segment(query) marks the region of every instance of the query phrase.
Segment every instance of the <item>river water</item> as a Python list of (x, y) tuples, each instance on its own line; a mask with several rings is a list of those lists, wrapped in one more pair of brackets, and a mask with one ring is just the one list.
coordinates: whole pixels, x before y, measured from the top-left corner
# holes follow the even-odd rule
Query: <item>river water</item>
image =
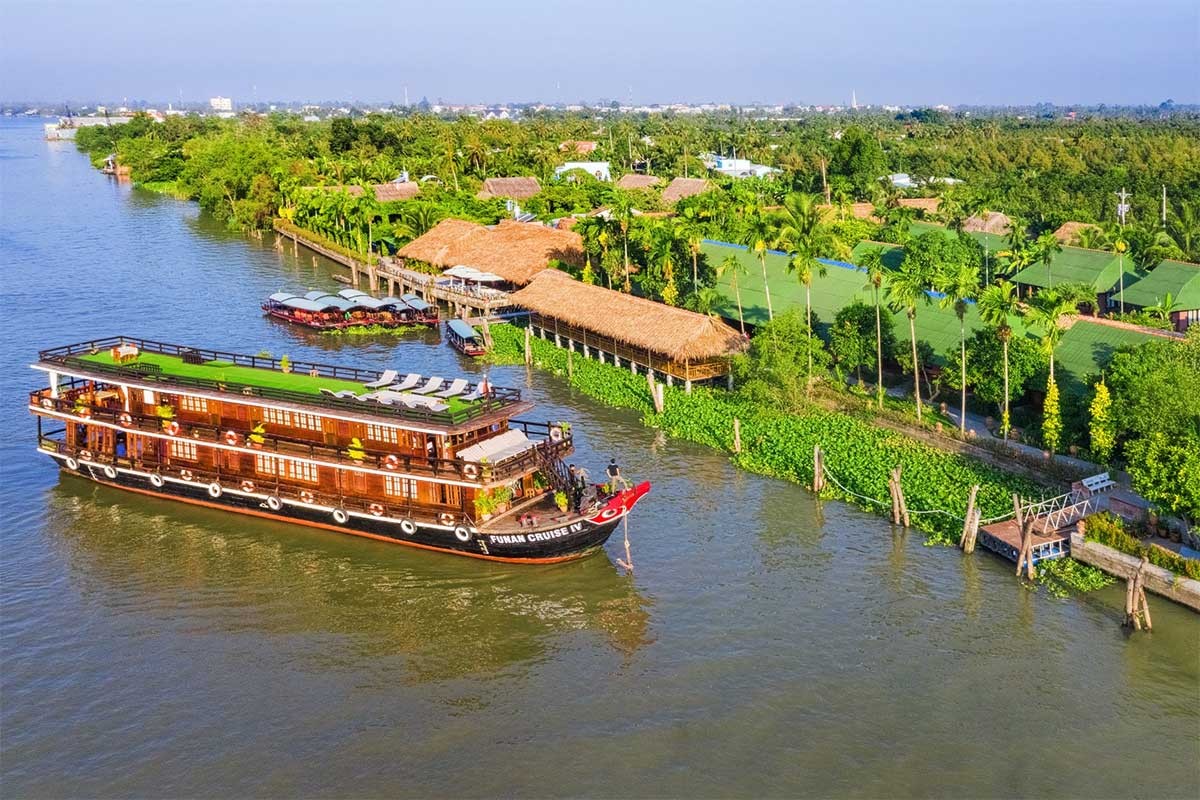
[(62, 475), (37, 452), (24, 395), (41, 377), (27, 368), (39, 348), (115, 334), (351, 364), (453, 374), (480, 370), (428, 335), (386, 344), (300, 333), (261, 318), (257, 301), (275, 289), (336, 288), (330, 266), (227, 231), (190, 205), (119, 185), (92, 169), (71, 143), (42, 142), (40, 120), (0, 120), (0, 262), (3, 266), (0, 431), (2, 702), (2, 787), (6, 796), (889, 796), (1198, 796), (1200, 783), (1200, 618), (1153, 596), (1154, 634), (1127, 635), (1120, 626), (1122, 588), (1061, 600), (1019, 585), (1008, 564), (984, 552), (967, 558), (842, 504), (818, 502), (800, 487), (738, 472), (715, 451), (661, 438), (628, 412), (599, 407), (552, 376), (493, 368), (493, 383), (522, 386), (540, 405), (533, 418), (574, 420), (581, 462), (599, 471), (610, 455), (655, 488), (631, 519), (633, 577), (615, 566), (619, 543), (583, 562), (543, 568), (484, 563), (144, 498)]

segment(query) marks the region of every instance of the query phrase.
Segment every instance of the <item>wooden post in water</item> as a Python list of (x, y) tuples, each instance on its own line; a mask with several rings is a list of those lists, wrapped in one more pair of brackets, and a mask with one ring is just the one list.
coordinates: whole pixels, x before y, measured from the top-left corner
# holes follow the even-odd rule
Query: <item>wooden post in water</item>
[(900, 509), (898, 500), (896, 471), (894, 469), (890, 474), (888, 482), (888, 487), (891, 500), (892, 514), (892, 524), (897, 526), (900, 522)]
[(911, 527), (909, 512), (908, 512), (902, 486), (902, 467), (898, 466), (895, 471), (895, 484), (901, 519), (905, 528)]
[(1017, 560), (1016, 575), (1020, 577), (1023, 567), (1026, 572), (1026, 577), (1031, 580), (1036, 577), (1036, 570), (1032, 553), (1033, 547), (1033, 525), (1036, 517), (1030, 516), (1025, 516), (1021, 528), (1021, 540)]
[(1137, 569), (1127, 578), (1126, 609), (1125, 625), (1140, 630), (1144, 627), (1148, 631), (1152, 630), (1152, 623), (1144, 589), (1144, 573), (1148, 563), (1148, 559), (1144, 555)]
[(979, 515), (976, 509), (976, 501), (980, 485), (974, 485), (970, 492), (960, 545), (964, 553), (973, 553), (978, 530)]
[(740, 454), (741, 450), (741, 445), (740, 422), (739, 418), (734, 417), (733, 422), (733, 452), (736, 454)]
[(527, 326), (525, 329), (524, 344), (524, 359), (526, 366), (530, 366), (532, 363), (531, 338), (531, 328)]
[(1012, 497), (1013, 501), (1015, 519), (1019, 529), (1023, 528), (1023, 514), (1022, 507), (1019, 495), (1017, 493), (1013, 493)]
[(567, 372), (568, 378), (573, 377), (573, 360), (574, 350), (568, 350), (567, 355)]
[(825, 485), (823, 466), (823, 453), (819, 445), (814, 445), (813, 461), (814, 469), (814, 474), (812, 487), (814, 492), (818, 494), (822, 491)]

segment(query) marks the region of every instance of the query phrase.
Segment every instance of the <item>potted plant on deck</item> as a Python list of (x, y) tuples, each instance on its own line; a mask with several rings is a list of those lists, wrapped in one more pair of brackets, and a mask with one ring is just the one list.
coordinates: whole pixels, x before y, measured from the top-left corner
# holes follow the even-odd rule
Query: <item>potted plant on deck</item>
[(554, 497), (555, 504), (561, 512), (566, 512), (568, 508), (568, 498), (566, 492), (560, 490), (555, 492)]

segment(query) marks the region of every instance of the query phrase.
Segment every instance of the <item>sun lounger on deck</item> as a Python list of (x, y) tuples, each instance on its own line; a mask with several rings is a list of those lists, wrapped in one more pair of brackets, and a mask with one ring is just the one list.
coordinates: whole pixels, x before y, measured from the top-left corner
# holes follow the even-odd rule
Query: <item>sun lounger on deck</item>
[(423, 395), (431, 394), (441, 388), (445, 381), (440, 377), (435, 376), (430, 378), (424, 386), (412, 390), (413, 393)]
[(434, 396), (444, 398), (450, 398), (461, 394), (465, 391), (469, 384), (468, 380), (462, 379), (455, 379), (448, 388), (442, 391), (434, 393)]
[(352, 399), (357, 398), (357, 394), (353, 391), (349, 390), (335, 391), (323, 388), (319, 388), (319, 392), (323, 395), (339, 399)]
[(391, 390), (398, 391), (407, 391), (417, 386), (421, 380), (420, 374), (416, 373), (410, 373), (400, 383), (387, 387)]
[(376, 389), (385, 387), (395, 382), (398, 376), (398, 372), (394, 370), (385, 370), (377, 380), (372, 382), (364, 383), (363, 386), (369, 389)]

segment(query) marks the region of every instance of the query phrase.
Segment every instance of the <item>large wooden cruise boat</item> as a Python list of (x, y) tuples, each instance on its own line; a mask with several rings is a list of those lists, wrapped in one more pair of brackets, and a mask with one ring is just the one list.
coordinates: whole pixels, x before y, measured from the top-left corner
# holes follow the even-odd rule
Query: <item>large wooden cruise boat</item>
[(34, 368), (49, 374), (49, 386), (31, 393), (29, 408), (37, 416), (39, 447), (68, 471), (100, 483), (150, 495), (424, 548), (498, 561), (548, 563), (569, 560), (597, 550), (650, 487), (588, 485), (580, 492), (562, 459), (574, 451), (568, 424), (516, 420), (533, 407), (517, 390), (388, 370), (382, 374), (351, 368), (224, 352), (124, 337), (115, 337), (42, 351)]

